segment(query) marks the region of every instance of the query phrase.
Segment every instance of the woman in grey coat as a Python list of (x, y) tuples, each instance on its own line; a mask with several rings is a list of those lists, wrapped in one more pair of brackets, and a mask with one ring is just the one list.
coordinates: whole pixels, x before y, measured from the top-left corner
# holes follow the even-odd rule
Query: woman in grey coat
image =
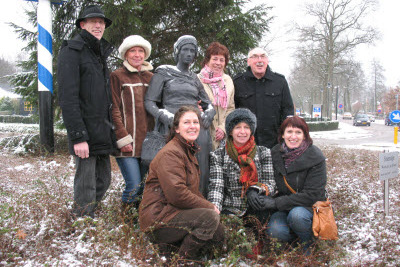
[(200, 191), (205, 197), (207, 194), (209, 172), (209, 153), (211, 150), (211, 138), (208, 130), (216, 113), (201, 83), (196, 74), (188, 69), (197, 55), (197, 41), (194, 36), (184, 35), (179, 38), (174, 45), (174, 58), (177, 66), (167, 65), (161, 65), (155, 71), (145, 97), (145, 108), (156, 120), (155, 128), (159, 130), (162, 134), (167, 134), (172, 123), (175, 112), (183, 105), (202, 106), (203, 111), (201, 116), (202, 120), (202, 127), (197, 142), (201, 149), (197, 156), (199, 163), (201, 173), (200, 184)]

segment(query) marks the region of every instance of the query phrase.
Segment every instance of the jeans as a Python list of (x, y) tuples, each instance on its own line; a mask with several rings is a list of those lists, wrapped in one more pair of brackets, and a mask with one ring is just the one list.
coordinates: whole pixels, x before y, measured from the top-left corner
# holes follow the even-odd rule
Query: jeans
[(123, 177), (125, 181), (125, 189), (122, 194), (122, 202), (127, 203), (133, 203), (139, 194), (140, 195), (142, 193), (144, 185), (143, 185), (142, 181), (145, 175), (149, 168), (140, 163), (140, 158), (130, 157), (120, 157), (116, 159), (117, 163), (119, 167)]
[(312, 224), (313, 214), (308, 210), (304, 207), (296, 207), (288, 211), (278, 211), (272, 214), (269, 221), (267, 229), (267, 234), (272, 237), (284, 242), (293, 242), (298, 238), (303, 247), (305, 251), (312, 245), (314, 240), (313, 237)]
[(91, 156), (88, 158), (83, 159), (75, 156), (76, 168), (76, 172), (74, 182), (74, 213), (78, 216), (83, 216), (88, 215), (94, 218), (94, 209), (101, 200), (109, 187), (111, 180), (111, 167), (109, 155), (101, 155), (99, 156)]

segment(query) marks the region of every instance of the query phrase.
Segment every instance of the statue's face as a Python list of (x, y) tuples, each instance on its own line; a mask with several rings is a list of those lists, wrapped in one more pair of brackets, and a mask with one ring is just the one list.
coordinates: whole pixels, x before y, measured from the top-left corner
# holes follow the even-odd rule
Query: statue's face
[(178, 58), (178, 62), (181, 63), (187, 64), (191, 64), (194, 60), (196, 53), (196, 47), (192, 44), (187, 44), (183, 45), (179, 52)]

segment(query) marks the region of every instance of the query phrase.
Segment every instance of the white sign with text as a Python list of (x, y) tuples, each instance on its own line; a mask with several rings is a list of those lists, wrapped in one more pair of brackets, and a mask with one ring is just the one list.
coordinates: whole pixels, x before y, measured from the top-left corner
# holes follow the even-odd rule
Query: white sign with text
[(398, 152), (389, 152), (387, 153), (380, 153), (379, 158), (379, 167), (380, 173), (379, 171), (380, 176), (380, 180), (385, 180), (398, 177)]

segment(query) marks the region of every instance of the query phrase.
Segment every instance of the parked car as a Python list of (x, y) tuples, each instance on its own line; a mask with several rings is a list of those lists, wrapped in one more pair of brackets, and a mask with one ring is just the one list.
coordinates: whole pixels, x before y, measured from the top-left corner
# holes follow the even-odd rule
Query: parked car
[(390, 120), (389, 115), (390, 113), (386, 115), (385, 120), (385, 125), (390, 126), (398, 126), (398, 123), (394, 123)]
[(360, 125), (370, 126), (370, 121), (368, 115), (364, 114), (358, 114), (354, 117), (353, 121), (353, 125), (356, 126), (362, 126)]
[(343, 117), (343, 119), (347, 119), (351, 120), (352, 118), (352, 114), (349, 112), (344, 112)]
[(370, 122), (375, 122), (375, 117), (372, 115), (368, 115)]

